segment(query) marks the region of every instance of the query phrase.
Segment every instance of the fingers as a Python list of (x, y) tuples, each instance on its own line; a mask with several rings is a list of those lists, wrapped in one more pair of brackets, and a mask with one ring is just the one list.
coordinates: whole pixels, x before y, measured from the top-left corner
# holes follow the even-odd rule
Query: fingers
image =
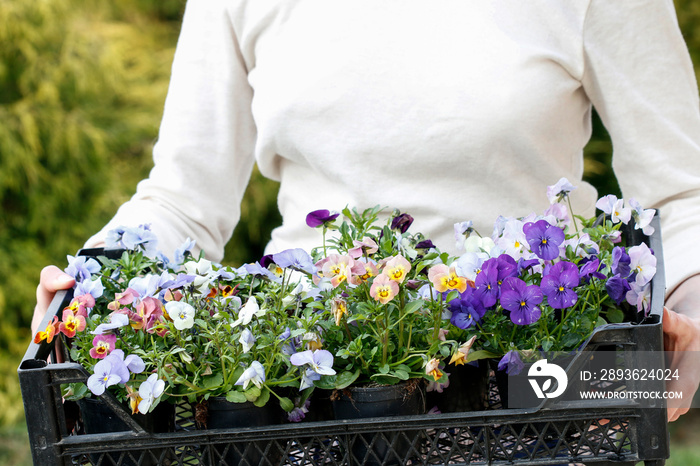
[(672, 371), (678, 371), (679, 378), (675, 380), (670, 380), (667, 385), (667, 392), (681, 392), (683, 397), (679, 399), (669, 400), (667, 416), (670, 423), (689, 411), (695, 393), (700, 382), (700, 373), (698, 373), (697, 358), (698, 350), (700, 350), (700, 323), (695, 319), (668, 309), (664, 307), (663, 326), (665, 350), (671, 359), (668, 363)]
[(32, 320), (32, 333), (36, 332), (37, 328), (42, 320), (51, 301), (57, 291), (71, 288), (75, 282), (73, 278), (55, 266), (51, 265), (42, 269), (40, 276), (40, 282), (37, 287), (36, 296), (37, 302)]

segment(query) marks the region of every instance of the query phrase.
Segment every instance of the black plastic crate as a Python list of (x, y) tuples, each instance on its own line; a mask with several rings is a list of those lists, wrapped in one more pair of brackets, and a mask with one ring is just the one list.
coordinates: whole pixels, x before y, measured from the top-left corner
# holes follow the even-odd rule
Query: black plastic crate
[[(176, 432), (160, 434), (149, 433), (107, 392), (99, 398), (127, 427), (128, 431), (103, 434), (81, 434), (73, 422), (79, 411), (75, 403), (62, 403), (60, 384), (86, 381), (89, 374), (76, 363), (48, 364), (54, 345), (31, 343), (18, 370), (34, 463), (42, 465), (94, 464), (99, 465), (178, 465), (225, 464), (226, 453), (236, 450), (238, 458), (256, 458), (250, 462), (243, 460), (239, 464), (262, 465), (290, 465), (405, 464), (409, 465), (468, 464), (519, 464), (542, 465), (585, 464), (634, 465), (642, 461), (647, 466), (664, 464), (670, 453), (665, 400), (659, 400), (652, 409), (633, 400), (601, 400), (567, 401), (546, 398), (539, 406), (529, 409), (501, 409), (497, 396), (491, 397), (490, 409), (472, 412), (286, 424), (254, 428), (198, 430), (194, 428), (191, 408), (187, 405), (176, 406)], [(598, 328), (584, 347), (568, 365), (567, 374), (574, 374), (582, 368), (592, 351), (613, 349), (624, 360), (636, 351), (657, 352), (656, 367), (663, 367), (662, 311), (665, 288), (658, 216), (653, 223), (657, 233), (647, 241), (657, 257), (657, 273), (652, 284), (651, 309), (649, 317), (640, 323), (611, 324)], [(68, 304), (70, 294), (60, 292), (50, 307), (41, 329)], [(388, 444), (388, 453), (380, 459), (372, 455), (373, 446), (381, 442)], [(352, 457), (353, 445), (369, 445), (366, 458)], [(664, 390), (664, 381), (645, 381), (644, 390)], [(627, 388), (633, 389), (636, 382), (627, 382)], [(641, 234), (631, 241), (642, 241)], [(411, 447), (394, 448), (398, 444)]]

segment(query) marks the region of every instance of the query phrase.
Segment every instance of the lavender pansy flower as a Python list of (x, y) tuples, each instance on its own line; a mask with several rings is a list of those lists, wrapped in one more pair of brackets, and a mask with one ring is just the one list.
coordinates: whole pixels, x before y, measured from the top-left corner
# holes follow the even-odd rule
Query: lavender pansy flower
[(454, 226), (454, 232), (455, 244), (458, 249), (463, 249), (465, 239), (469, 237), (473, 231), (473, 221), (463, 221), (465, 222), (455, 223)]
[(524, 365), (517, 350), (511, 350), (506, 353), (501, 359), (498, 364), (498, 371), (505, 371), (509, 375), (517, 375), (524, 369)]
[(139, 397), (143, 400), (139, 401), (138, 410), (141, 414), (147, 414), (149, 411), (151, 406), (155, 400), (163, 394), (165, 387), (165, 382), (157, 377), (157, 374), (151, 374), (146, 381), (141, 384), (139, 388)]
[(121, 377), (117, 374), (113, 372), (113, 362), (105, 358), (97, 363), (94, 367), (94, 373), (87, 379), (87, 385), (91, 392), (96, 395), (102, 395), (105, 391), (107, 387), (121, 383)]
[(194, 247), (196, 242), (188, 237), (187, 238), (184, 243), (175, 250), (174, 255), (174, 262), (176, 265), (180, 265), (184, 263), (187, 254), (191, 252)]
[(502, 283), (500, 302), (503, 308), (510, 311), (510, 318), (513, 323), (517, 325), (528, 325), (537, 321), (541, 315), (541, 311), (538, 305), (542, 302), (543, 298), (542, 292), (537, 285), (528, 285), (522, 280), (516, 277), (508, 277)]
[(552, 260), (558, 257), (560, 252), (558, 247), (565, 241), (565, 235), (562, 229), (549, 223), (545, 220), (538, 220), (540, 221), (526, 223), (523, 227), (524, 233), (532, 251), (539, 257), (544, 260)]
[(329, 210), (321, 209), (309, 213), (306, 218), (306, 222), (308, 226), (314, 228), (328, 224), (334, 220), (339, 216), (339, 213), (331, 213)]
[(576, 265), (570, 262), (566, 262), (562, 261), (550, 267), (542, 278), (541, 285), (542, 292), (546, 295), (549, 305), (555, 309), (564, 309), (572, 306), (577, 302), (578, 296), (573, 289), (579, 285), (579, 278), (578, 269)]
[(302, 366), (308, 364), (311, 369), (318, 374), (323, 375), (335, 375), (336, 371), (332, 368), (333, 362), (333, 355), (327, 350), (308, 350), (293, 354), (290, 358), (291, 363), (296, 366)]
[(642, 229), (643, 233), (648, 236), (652, 235), (655, 230), (650, 224), (655, 214), (655, 209), (643, 209), (642, 207), (636, 199), (632, 198), (628, 200), (632, 210), (632, 216), (635, 221), (635, 229)]
[(234, 385), (242, 386), (245, 391), (251, 382), (257, 387), (261, 388), (266, 379), (265, 376), (265, 371), (263, 365), (257, 361), (253, 361), (250, 366), (246, 369), (244, 371)]
[(272, 256), (273, 261), (280, 267), (285, 268), (289, 268), (312, 275), (316, 273), (316, 268), (310, 255), (304, 250), (300, 248), (293, 249), (290, 249), (277, 253)]
[(651, 290), (651, 285), (647, 284), (642, 287), (634, 282), (630, 284), (631, 289), (626, 294), (626, 301), (630, 304), (636, 306), (638, 312), (644, 312), (645, 316), (647, 316), (650, 308)]
[(90, 279), (81, 281), (76, 284), (74, 291), (74, 296), (78, 296), (82, 295), (89, 294), (96, 299), (102, 296), (104, 292), (104, 285), (102, 284), (101, 277), (99, 277), (95, 280)]
[(614, 195), (608, 195), (597, 200), (596, 207), (609, 216), (613, 224), (621, 222), (627, 224), (631, 217), (631, 209), (624, 206), (624, 199), (619, 199)]
[(250, 330), (246, 328), (241, 333), (241, 335), (238, 341), (240, 342), (243, 348), (243, 353), (248, 353), (256, 342), (256, 338), (255, 338)]
[(648, 246), (644, 243), (629, 248), (630, 267), (635, 276), (635, 283), (641, 287), (650, 282), (656, 271), (657, 260)]
[(100, 271), (101, 267), (99, 263), (93, 258), (88, 258), (84, 256), (78, 256), (76, 257), (69, 255), (67, 257), (69, 265), (66, 267), (65, 272), (70, 275), (78, 281), (89, 280), (92, 275)]
[(565, 200), (568, 196), (570, 192), (576, 189), (566, 178), (562, 177), (553, 185), (547, 187), (546, 194), (550, 204), (553, 204)]
[(108, 331), (123, 327), (129, 324), (129, 319), (127, 315), (120, 313), (114, 313), (110, 315), (110, 323), (103, 323), (97, 326), (90, 334), (97, 335), (101, 335)]

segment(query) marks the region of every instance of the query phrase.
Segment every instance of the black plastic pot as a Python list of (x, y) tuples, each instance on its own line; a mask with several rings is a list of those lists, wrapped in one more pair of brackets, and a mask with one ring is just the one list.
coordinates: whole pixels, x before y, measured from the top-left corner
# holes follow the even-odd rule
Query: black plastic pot
[[(281, 419), (279, 406), (271, 402), (262, 407), (255, 406), (252, 402), (238, 403), (229, 402), (223, 397), (213, 397), (195, 406), (195, 417), (198, 429), (237, 429), (251, 427), (258, 427), (279, 424)], [(264, 458), (272, 464), (278, 464), (281, 458), (281, 452), (277, 450), (272, 451), (270, 442), (250, 442), (244, 445), (239, 443), (216, 443), (208, 445), (204, 454), (203, 463), (213, 465), (227, 465), (232, 466), (241, 464), (258, 465)]]
[[(412, 380), (407, 382), (391, 386), (351, 387), (341, 392), (333, 404), (336, 419), (355, 419), (423, 414), (425, 410), (425, 393), (421, 381)], [(349, 439), (348, 446), (352, 464), (365, 465), (404, 465), (412, 458), (419, 455), (420, 436), (418, 432), (406, 431), (392, 431), (384, 435), (368, 434), (360, 434)]]
[[(119, 432), (130, 432), (132, 429), (99, 399), (87, 398), (78, 401), (84, 434), (105, 434)], [(168, 403), (159, 403), (153, 411), (145, 415), (138, 413), (132, 415), (144, 428), (148, 433), (162, 433), (175, 432), (175, 411), (174, 406)], [(147, 466), (159, 464), (159, 459), (163, 456), (160, 450), (156, 449), (139, 463), (121, 452), (110, 453), (106, 454), (114, 463), (129, 466), (138, 464)], [(90, 455), (92, 461), (97, 462), (97, 455)]]
[(441, 413), (478, 411), (486, 408), (489, 383), (489, 366), (486, 361), (480, 360), (477, 365), (468, 365), (448, 366), (445, 371), (449, 373), (449, 385), (440, 393), (433, 391), (426, 393), (428, 408), (436, 407)]

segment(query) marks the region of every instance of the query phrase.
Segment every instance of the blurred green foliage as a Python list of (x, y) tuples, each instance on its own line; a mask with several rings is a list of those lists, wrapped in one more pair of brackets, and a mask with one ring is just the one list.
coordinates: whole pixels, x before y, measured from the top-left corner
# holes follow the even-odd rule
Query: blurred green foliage
[[(151, 166), (151, 149), (157, 134), (173, 54), (185, 0), (1, 0), (0, 9), (0, 249), (0, 425), (13, 424), (23, 418), (16, 374), (17, 366), (30, 337), (28, 328), (35, 301), (35, 289), (42, 266), (51, 263), (65, 265), (65, 255), (74, 253), (91, 234), (98, 230), (133, 192), (138, 181), (147, 174)], [(242, 207), (243, 218), (226, 250), (226, 262), (235, 264), (259, 258), (271, 230), (279, 221), (276, 205), (277, 185), (255, 172)], [(593, 139), (586, 150), (587, 178), (604, 193), (618, 190), (609, 166), (611, 146), (604, 129), (596, 119)], [(700, 3), (695, 0), (676, 0), (680, 21), (695, 63), (700, 63)]]

